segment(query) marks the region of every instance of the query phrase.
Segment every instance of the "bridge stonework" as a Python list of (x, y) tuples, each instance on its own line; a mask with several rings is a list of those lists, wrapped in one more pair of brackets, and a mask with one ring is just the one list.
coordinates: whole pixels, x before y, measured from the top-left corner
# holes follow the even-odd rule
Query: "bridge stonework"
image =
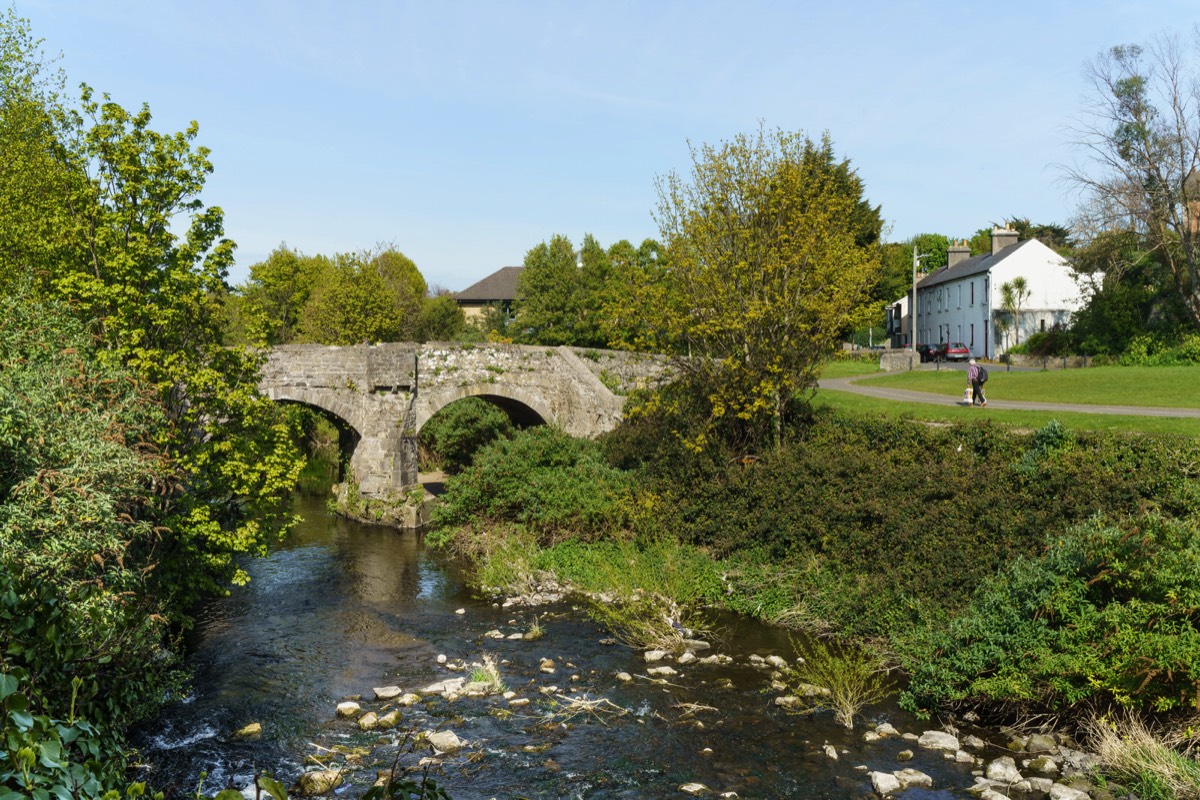
[(669, 373), (668, 363), (660, 358), (608, 351), (503, 344), (389, 343), (338, 347), (319, 345), (285, 345), (270, 350), (258, 388), (274, 401), (306, 404), (336, 418), (357, 438), (348, 465), (363, 497), (387, 499), (417, 484), (417, 433), (437, 412), (451, 403), (469, 397), (480, 397), (505, 409), (519, 421), (552, 423), (572, 435), (593, 437), (614, 427), (621, 419), (625, 397), (618, 392), (664, 379)]

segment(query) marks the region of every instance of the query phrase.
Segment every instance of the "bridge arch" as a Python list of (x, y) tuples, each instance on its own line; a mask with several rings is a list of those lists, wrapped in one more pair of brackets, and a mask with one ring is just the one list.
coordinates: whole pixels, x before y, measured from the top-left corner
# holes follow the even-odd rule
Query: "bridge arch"
[(483, 383), (418, 394), (414, 434), (418, 434), (425, 424), (441, 410), (458, 401), (472, 397), (477, 397), (503, 410), (519, 427), (541, 424), (553, 424), (557, 422), (553, 414), (537, 396), (517, 386)]
[(279, 398), (274, 401), (282, 405), (292, 405), (311, 410), (330, 423), (336, 429), (338, 438), (337, 481), (341, 482), (347, 479), (347, 470), (362, 437), (360, 431), (344, 418), (325, 407), (311, 403), (285, 398)]
[(343, 448), (342, 459), (349, 468), (343, 477), (354, 482), (364, 496), (387, 497), (398, 493), (416, 481), (416, 443), (407, 421), (407, 401), (390, 396), (385, 397), (363, 393), (344, 385), (316, 386), (282, 383), (274, 385), (259, 385), (265, 395), (273, 401), (302, 404), (316, 409), (331, 418), (342, 421), (349, 441), (338, 443)]

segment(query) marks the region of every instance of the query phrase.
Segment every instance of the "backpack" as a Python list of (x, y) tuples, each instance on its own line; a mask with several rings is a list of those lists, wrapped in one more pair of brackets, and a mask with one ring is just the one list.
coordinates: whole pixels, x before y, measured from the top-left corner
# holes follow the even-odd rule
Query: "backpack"
[(988, 379), (988, 373), (986, 369), (982, 366), (978, 366), (978, 382), (982, 384), (986, 383)]

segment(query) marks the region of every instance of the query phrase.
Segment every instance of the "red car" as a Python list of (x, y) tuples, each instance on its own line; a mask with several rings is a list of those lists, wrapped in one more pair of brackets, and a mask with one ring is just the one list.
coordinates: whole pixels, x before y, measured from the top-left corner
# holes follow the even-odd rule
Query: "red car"
[(968, 361), (971, 357), (971, 353), (969, 348), (964, 343), (958, 342), (944, 342), (937, 346), (934, 354), (936, 360), (955, 361)]

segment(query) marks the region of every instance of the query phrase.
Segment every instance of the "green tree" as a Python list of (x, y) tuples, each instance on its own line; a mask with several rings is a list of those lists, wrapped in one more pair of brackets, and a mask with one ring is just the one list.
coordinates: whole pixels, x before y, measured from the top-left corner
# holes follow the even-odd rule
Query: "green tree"
[(880, 271), (877, 225), (870, 221), (860, 179), (847, 161), (837, 161), (828, 134), (817, 144), (804, 135), (761, 129), (755, 134), (692, 150), (692, 173), (686, 180), (673, 172), (659, 182), (660, 202), (657, 217), (669, 253), (671, 285), (681, 301), (670, 323), (699, 358), (684, 362), (707, 390), (713, 420), (728, 416), (751, 424), (768, 419), (777, 448), (781, 444), (785, 413), (794, 394), (814, 389), (818, 365), (833, 352), (841, 332), (863, 321), (870, 290)]
[(466, 320), (463, 312), (451, 293), (443, 292), (435, 296), (426, 298), (422, 304), (416, 331), (416, 339), (421, 342), (434, 341), (456, 341), (462, 336), (466, 327)]
[(307, 302), (317, 280), (329, 267), (330, 260), (323, 256), (307, 256), (282, 244), (269, 254), (267, 260), (251, 265), (249, 279), (240, 292), (243, 302), (242, 314), (244, 318), (248, 339), (255, 344), (270, 346), (289, 343), (296, 338), (302, 309)]
[(395, 292), (387, 286), (380, 269), (362, 254), (338, 254), (320, 274), (301, 312), (297, 329), (297, 341), (335, 345), (351, 345), (363, 342), (401, 341), (405, 321), (395, 299)]
[(1180, 332), (1190, 327), (1186, 310), (1179, 295), (1165, 278), (1161, 261), (1148, 249), (1142, 236), (1133, 230), (1103, 231), (1091, 237), (1085, 245), (1077, 249), (1072, 260), (1073, 269), (1087, 280), (1086, 304), (1072, 316), (1071, 329), (1080, 351), (1090, 354), (1120, 355), (1136, 337), (1149, 333), (1167, 341), (1176, 341)]
[(914, 246), (918, 247), (918, 253), (929, 255), (920, 262), (919, 273), (930, 273), (947, 265), (950, 239), (942, 234), (920, 234), (902, 242), (883, 244), (881, 258), (882, 266), (880, 278), (872, 293), (873, 299), (883, 305), (894, 302), (902, 297), (911, 296), (912, 286), (912, 255)]
[(77, 191), (63, 199), (76, 235), (51, 272), (40, 276), (45, 294), (68, 301), (82, 318), (92, 321), (106, 356), (127, 365), (154, 389), (164, 406), (169, 423), (159, 432), (157, 445), (185, 469), (189, 491), (176, 498), (160, 551), (163, 565), (157, 572), (159, 591), (180, 596), (180, 607), (199, 592), (224, 590), (229, 580), (245, 580), (233, 558), (238, 553), (263, 551), (269, 538), (292, 522), (287, 495), (301, 464), (277, 408), (256, 393), (258, 355), (225, 347), (220, 303), (234, 244), (223, 237), (223, 214), (217, 206), (205, 206), (199, 196), (212, 167), (206, 148), (193, 146), (198, 128), (194, 123), (184, 132), (164, 135), (153, 130), (147, 106), (134, 115), (105, 97), (98, 101), (85, 85), (74, 163), (83, 168)]
[(571, 241), (563, 235), (554, 235), (549, 242), (543, 242), (531, 249), (524, 258), (524, 269), (518, 280), (515, 319), (515, 324), (520, 340), (531, 343), (550, 345), (575, 344), (583, 313), (581, 268), (577, 264), (577, 256)]
[[(153, 576), (159, 590), (179, 597), (222, 588), (241, 574), (232, 560), (235, 553), (260, 550), (269, 536), (291, 522), (285, 495), (300, 462), (271, 404), (256, 394), (257, 359), (251, 354), (223, 346), (221, 306), (234, 245), (223, 237), (222, 210), (204, 205), (199, 196), (212, 166), (205, 148), (195, 146), (196, 125), (174, 135), (153, 131), (148, 107), (133, 114), (84, 86), (80, 112), (65, 108), (41, 77), (42, 64), (27, 25), (10, 13), (0, 21), (0, 45), (6, 49), (2, 77), (5, 112), (20, 107), (21, 120), (41, 120), (40, 126), (4, 128), (5, 174), (0, 180), (0, 216), (8, 220), (41, 220), (4, 226), (3, 271), (9, 286), (31, 279), (42, 298), (61, 300), (91, 326), (101, 345), (100, 358), (125, 365), (151, 388), (163, 406), (166, 421), (156, 432), (154, 446), (181, 465), (189, 491), (172, 498), (159, 552), (162, 565)], [(45, 180), (37, 174), (43, 167), (54, 174)], [(19, 133), (37, 133), (22, 145)], [(10, 147), (22, 157), (8, 160)]]
[(669, 291), (669, 277), (665, 251), (657, 241), (647, 238), (636, 248), (625, 239), (616, 243), (608, 249), (609, 272), (601, 293), (599, 316), (600, 330), (605, 346), (617, 349), (675, 354), (683, 354), (679, 341), (671, 338), (667, 306), (679, 297)]
[(33, 38), (27, 23), (10, 9), (0, 14), (0, 195), (0, 296), (13, 290), (27, 272), (47, 273), (70, 250), (78, 221), (69, 213), (66, 198), (77, 192), (82, 179), (75, 154), (68, 146), (78, 117), (63, 106), (61, 96), (64, 79), (41, 50), (41, 41)]
[(1166, 285), (1179, 295), (1193, 329), (1200, 326), (1200, 176), (1200, 120), (1193, 107), (1200, 88), (1200, 41), (1189, 59), (1176, 37), (1163, 35), (1147, 46), (1116, 46), (1098, 56), (1086, 71), (1093, 88), (1086, 119), (1076, 129), (1076, 142), (1088, 160), (1081, 166), (1065, 168), (1066, 176), (1085, 196), (1079, 226), (1090, 231), (1131, 230), (1144, 237), (1146, 249), (1162, 264)]
[(416, 338), (422, 309), (428, 290), (426, 282), (415, 263), (392, 245), (379, 245), (369, 254), (368, 263), (377, 274), (396, 310), (398, 323), (393, 341), (406, 341)]

